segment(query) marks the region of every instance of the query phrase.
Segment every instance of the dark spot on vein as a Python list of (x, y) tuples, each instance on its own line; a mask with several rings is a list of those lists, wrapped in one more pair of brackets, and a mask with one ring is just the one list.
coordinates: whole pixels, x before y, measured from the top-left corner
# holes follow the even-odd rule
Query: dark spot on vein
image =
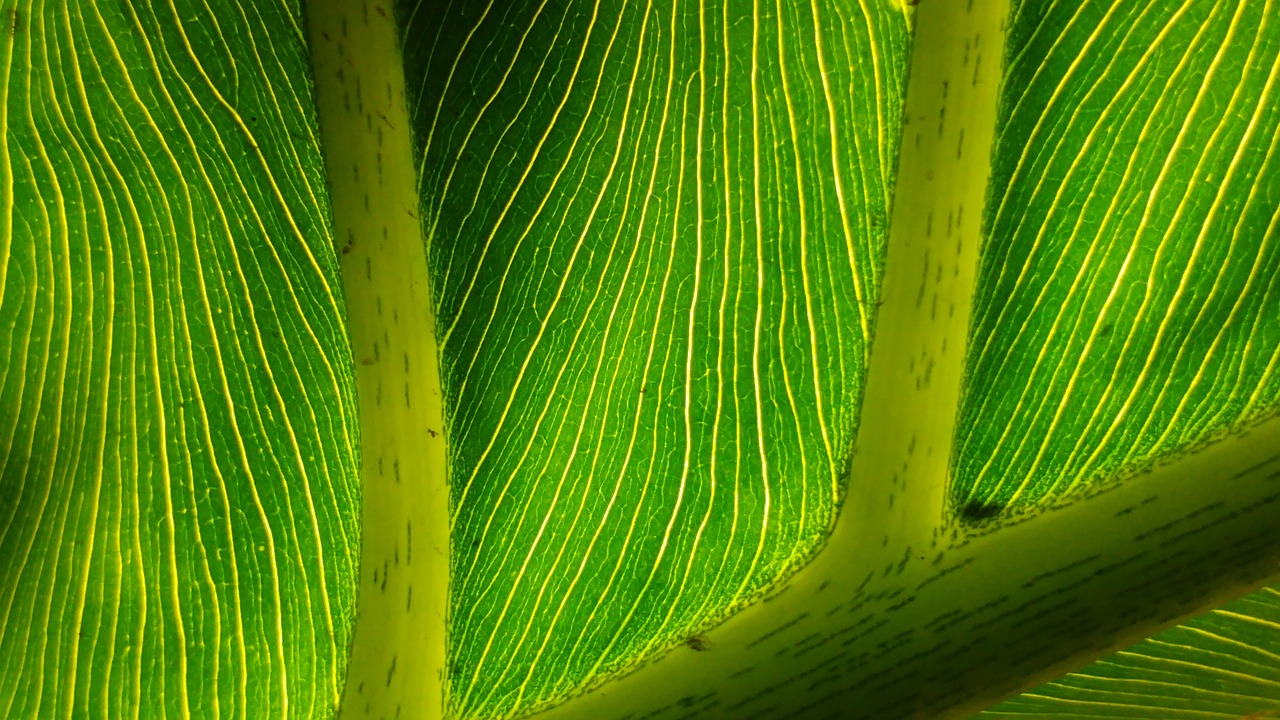
[(968, 522), (979, 522), (993, 518), (1000, 514), (1004, 508), (1002, 505), (995, 503), (988, 503), (980, 501), (971, 501), (962, 507), (960, 513), (961, 518)]

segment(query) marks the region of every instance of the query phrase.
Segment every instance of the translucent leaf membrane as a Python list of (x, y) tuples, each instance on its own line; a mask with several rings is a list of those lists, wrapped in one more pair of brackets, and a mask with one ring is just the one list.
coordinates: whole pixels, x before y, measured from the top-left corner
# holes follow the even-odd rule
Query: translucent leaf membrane
[(299, 10), (284, 4), (208, 5), (5, 4), (0, 53), (0, 717), (321, 717), (333, 711), (345, 672), (359, 545), (356, 441), (350, 367)]
[(1280, 383), (1280, 5), (1264, 0), (1225, 3), (1026, 0), (1014, 3), (1009, 28), (1009, 49), (972, 332), (966, 395), (962, 403), (953, 501), (963, 507), (1023, 506), (1091, 486), (1121, 469), (1167, 456), (1233, 425), (1275, 413)]
[(452, 3), (405, 7), (409, 86), (421, 152), (422, 207), (439, 310), (442, 369), (451, 452), (453, 539), (450, 704), (463, 717), (498, 716), (582, 689), (680, 641), (755, 597), (813, 553), (834, 520), (857, 414), (878, 286), (900, 119), (908, 33), (905, 15), (889, 3)]
[(994, 720), (998, 718), (1050, 718), (1057, 720), (1252, 720), (1280, 717), (1280, 587), (1259, 590), (1180, 626), (1165, 631), (1072, 674), (993, 707), (978, 716), (979, 720)]

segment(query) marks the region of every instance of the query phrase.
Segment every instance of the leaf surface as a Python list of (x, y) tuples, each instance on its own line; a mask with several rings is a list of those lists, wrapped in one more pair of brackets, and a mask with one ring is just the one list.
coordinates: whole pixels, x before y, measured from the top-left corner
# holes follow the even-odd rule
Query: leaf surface
[(1177, 627), (1165, 631), (1050, 684), (1037, 688), (983, 712), (978, 720), (1002, 718), (1061, 718), (1065, 720), (1185, 720), (1208, 718), (1260, 720), (1280, 716), (1280, 614), (1280, 591), (1273, 587), (1261, 589)]
[(0, 44), (0, 544), (0, 715), (7, 717), (316, 717), (332, 713), (340, 694), (351, 630), (360, 533), (351, 365), (298, 7), (254, 3), (211, 15), (194, 7), (8, 3)]
[(1280, 18), (1275, 3), (1259, 0), (1237, 3), (1089, 2), (1074, 4), (1025, 0), (1013, 4), (984, 244), (974, 311), (966, 395), (961, 408), (953, 496), (959, 505), (1024, 507), (1101, 484), (1130, 468), (1208, 440), (1226, 427), (1276, 413), (1280, 393), (1280, 48)]
[(425, 4), (411, 8), (406, 44), (421, 147), (423, 207), (440, 321), (441, 358), (453, 472), (452, 706), (464, 717), (499, 714), (545, 701), (635, 665), (637, 658), (679, 643), (755, 597), (814, 553), (835, 518), (857, 413), (880, 276), (907, 53), (907, 21), (901, 11), (878, 2), (859, 7), (820, 2), (676, 4)]

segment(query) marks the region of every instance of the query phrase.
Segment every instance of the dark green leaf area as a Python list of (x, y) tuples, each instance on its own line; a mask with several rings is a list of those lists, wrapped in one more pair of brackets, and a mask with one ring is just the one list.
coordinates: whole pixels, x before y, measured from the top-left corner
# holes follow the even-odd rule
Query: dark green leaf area
[(638, 5), (456, 3), (444, 9), (421, 5), (407, 34), (423, 198), (438, 305), (451, 454), (454, 549), (451, 704), (463, 716), (491, 715), (550, 700), (631, 666), (644, 654), (674, 645), (758, 595), (810, 555), (834, 518), (858, 409), (897, 146), (907, 36), (903, 16), (826, 4), (766, 3), (756, 17), (741, 3)]
[(986, 229), (988, 234), (980, 265), (966, 390), (959, 427), (956, 504), (977, 500), (1023, 506), (1071, 492), (1206, 439), (1223, 428), (1273, 414), (1280, 395), (1280, 16), (1265, 2), (1169, 4), (1152, 2), (1014, 3)]
[(972, 523), (979, 523), (999, 516), (1003, 509), (1000, 505), (977, 502), (970, 502), (961, 507), (960, 516), (964, 521)]
[(8, 717), (317, 717), (332, 712), (345, 671), (359, 549), (356, 432), (351, 371), (298, 8), (243, 6), (214, 18), (203, 5), (123, 6), (85, 3), (26, 9), (21, 30), (3, 47), (5, 144), (0, 157), (0, 412), (0, 715)]

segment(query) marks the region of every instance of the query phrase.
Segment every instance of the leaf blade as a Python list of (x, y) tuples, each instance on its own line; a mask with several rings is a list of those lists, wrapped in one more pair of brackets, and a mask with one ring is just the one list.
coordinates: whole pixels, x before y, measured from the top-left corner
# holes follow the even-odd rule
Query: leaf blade
[(417, 115), (422, 147), (424, 207), (442, 329), (442, 369), (451, 402), (450, 443), (454, 449), (455, 635), (451, 640), (458, 713), (501, 713), (526, 702), (536, 705), (631, 666), (637, 657), (675, 644), (752, 598), (810, 554), (833, 518), (858, 401), (872, 303), (876, 297), (905, 61), (906, 19), (880, 2), (863, 8), (877, 21), (868, 32), (856, 8), (762, 4), (755, 12), (729, 3), (704, 9), (576, 6), (516, 9), (458, 3), (436, 17), (423, 5), (406, 36), (422, 76)]
[[(102, 14), (88, 6), (28, 8), (5, 46), (6, 157), (14, 170), (1, 265), (0, 315), (24, 319), (5, 328), (0, 344), (16, 371), (0, 379), (0, 467), (7, 504), (0, 536), (5, 564), (0, 598), (6, 713), (16, 716), (98, 713), (114, 716), (329, 713), (336, 703), (350, 631), (358, 527), (343, 518), (343, 506), (358, 505), (350, 368), (309, 91), (305, 50), (297, 39), (297, 8), (241, 8), (213, 23), (191, 22), (185, 7), (141, 8)], [(244, 40), (234, 52), (227, 37)]]

